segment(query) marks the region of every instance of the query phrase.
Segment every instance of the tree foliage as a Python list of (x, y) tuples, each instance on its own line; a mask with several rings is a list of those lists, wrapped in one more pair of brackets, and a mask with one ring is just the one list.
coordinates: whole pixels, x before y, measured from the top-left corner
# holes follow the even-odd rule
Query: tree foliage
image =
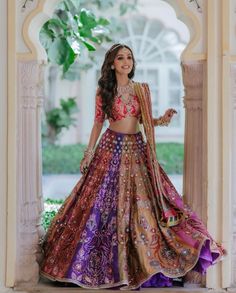
[(56, 140), (58, 136), (62, 131), (64, 129), (69, 129), (70, 126), (75, 125), (76, 119), (73, 114), (77, 112), (78, 112), (77, 104), (76, 103), (75, 98), (69, 98), (67, 99), (61, 99), (60, 102), (60, 107), (57, 107), (50, 110), (46, 112), (46, 119), (47, 127), (45, 131), (47, 133), (43, 133), (43, 137), (48, 143), (55, 144)]
[(104, 42), (108, 42), (112, 41), (112, 33), (119, 28), (114, 26), (115, 21), (111, 18), (109, 19), (102, 17), (97, 17), (90, 8), (95, 7), (101, 10), (107, 9), (119, 4), (120, 15), (123, 15), (129, 11), (135, 9), (138, 0), (125, 1), (105, 0), (92, 0), (88, 1), (82, 0), (65, 0), (60, 2), (55, 11), (53, 17), (44, 24), (40, 32), (40, 40), (47, 53), (49, 62), (62, 66), (63, 74), (67, 72), (71, 66), (81, 55), (82, 50), (86, 49), (90, 52), (95, 51), (97, 46), (101, 45)]
[(78, 8), (75, 1), (67, 0), (62, 2), (63, 6), (55, 11), (54, 16), (45, 23), (40, 32), (40, 40), (46, 51), (48, 56), (48, 60), (53, 64), (57, 64), (63, 67), (63, 73), (67, 72), (70, 66), (74, 63), (75, 59), (81, 55), (82, 46), (84, 47), (89, 51), (95, 51), (96, 49), (95, 44), (101, 44), (104, 39), (109, 41), (108, 35), (110, 31), (106, 27), (109, 23), (109, 21), (102, 17), (97, 18), (92, 12), (84, 8)]

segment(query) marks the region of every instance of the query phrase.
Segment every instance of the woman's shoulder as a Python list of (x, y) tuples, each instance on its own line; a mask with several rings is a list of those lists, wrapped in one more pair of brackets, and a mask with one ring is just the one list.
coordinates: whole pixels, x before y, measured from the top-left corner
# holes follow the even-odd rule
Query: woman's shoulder
[(149, 90), (149, 84), (146, 82), (139, 82), (133, 81), (133, 83), (142, 87), (143, 88), (148, 88)]
[(133, 80), (133, 83), (136, 84), (143, 86), (148, 86), (148, 83), (146, 82), (138, 82)]

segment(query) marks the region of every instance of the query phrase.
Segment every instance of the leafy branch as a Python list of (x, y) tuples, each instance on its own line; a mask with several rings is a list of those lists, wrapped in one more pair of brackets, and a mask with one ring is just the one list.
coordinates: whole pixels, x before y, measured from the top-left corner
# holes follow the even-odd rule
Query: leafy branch
[(47, 139), (49, 143), (54, 144), (58, 136), (62, 131), (64, 129), (69, 129), (69, 127), (75, 125), (76, 120), (73, 116), (74, 113), (78, 112), (77, 104), (76, 103), (75, 98), (70, 98), (66, 99), (61, 99), (60, 102), (60, 107), (57, 107), (50, 110), (46, 112), (47, 133), (44, 133), (43, 137)]
[(104, 39), (109, 40), (108, 34), (111, 32), (106, 27), (110, 22), (106, 19), (102, 17), (97, 18), (92, 12), (84, 8), (78, 8), (75, 0), (62, 1), (61, 7), (54, 12), (54, 17), (46, 22), (40, 32), (40, 40), (42, 44), (47, 52), (48, 58), (51, 63), (61, 65), (63, 68), (63, 73), (67, 72), (70, 66), (74, 63), (76, 58), (81, 55), (82, 46), (84, 47), (89, 51), (95, 51), (96, 49), (95, 44), (101, 44)]

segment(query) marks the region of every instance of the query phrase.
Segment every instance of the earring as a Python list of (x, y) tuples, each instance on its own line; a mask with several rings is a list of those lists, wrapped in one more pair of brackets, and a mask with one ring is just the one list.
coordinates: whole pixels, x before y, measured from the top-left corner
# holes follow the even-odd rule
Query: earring
[(114, 70), (115, 69), (114, 65), (111, 65), (111, 69)]

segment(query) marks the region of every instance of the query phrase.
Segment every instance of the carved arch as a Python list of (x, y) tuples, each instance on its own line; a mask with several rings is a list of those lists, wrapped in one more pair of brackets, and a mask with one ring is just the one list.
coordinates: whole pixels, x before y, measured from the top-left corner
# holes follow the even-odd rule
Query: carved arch
[[(19, 136), (19, 146), (17, 155), (19, 160), (16, 173), (21, 175), (17, 184), (17, 189), (16, 193), (17, 201), (17, 210), (11, 212), (20, 214), (20, 216), (15, 224), (17, 233), (17, 246), (18, 246), (16, 262), (10, 266), (14, 265), (17, 272), (15, 279), (8, 282), (13, 281), (14, 285), (23, 283), (24, 285), (37, 283), (38, 277), (37, 251), (35, 249), (39, 239), (38, 220), (41, 211), (40, 209), (41, 201), (39, 173), (40, 155), (33, 162), (30, 158), (37, 156), (40, 143), (40, 108), (43, 96), (42, 89), (42, 68), (39, 63), (47, 60), (46, 53), (39, 40), (39, 32), (42, 26), (52, 15), (56, 4), (61, 0), (39, 0), (36, 8), (27, 17), (23, 25), (23, 39), (30, 52), (17, 54), (18, 80), (18, 90), (17, 103), (14, 107), (18, 121), (17, 128), (17, 132)], [(187, 7), (184, 0), (160, 0), (168, 2), (173, 7), (176, 12), (177, 18), (184, 22), (190, 30), (192, 37), (187, 47), (182, 55), (182, 59), (194, 59), (199, 58), (192, 51), (194, 47), (200, 39), (200, 32), (197, 17)], [(27, 214), (20, 210), (23, 205), (27, 210)], [(27, 153), (24, 149), (23, 146), (31, 151)], [(35, 166), (36, 171), (31, 173)], [(19, 76), (24, 77), (22, 81)], [(9, 195), (14, 199), (14, 195)]]
[(177, 19), (178, 19), (184, 23), (188, 28), (190, 32), (190, 40), (188, 44), (183, 52), (181, 56), (181, 60), (192, 60), (201, 59), (202, 57), (201, 55), (195, 54), (193, 52), (194, 47), (197, 45), (200, 40), (202, 34), (201, 30), (201, 26), (199, 21), (197, 17), (186, 5), (185, 1), (183, 0), (160, 0), (166, 2), (174, 9)]
[[(23, 38), (27, 47), (30, 49), (28, 53), (19, 54), (20, 59), (33, 60), (42, 60), (46, 61), (47, 59), (46, 53), (44, 49), (39, 40), (39, 32), (42, 26), (51, 16), (55, 8), (56, 4), (62, 0), (39, 0), (37, 6), (28, 16), (25, 21), (23, 25)], [(201, 36), (200, 24), (198, 19), (194, 13), (186, 6), (185, 0), (160, 0), (168, 3), (174, 10), (176, 14), (177, 19), (183, 22), (189, 29), (191, 38), (188, 44), (182, 54), (181, 60), (195, 60), (199, 58), (198, 54), (194, 54), (193, 50), (200, 40)]]

